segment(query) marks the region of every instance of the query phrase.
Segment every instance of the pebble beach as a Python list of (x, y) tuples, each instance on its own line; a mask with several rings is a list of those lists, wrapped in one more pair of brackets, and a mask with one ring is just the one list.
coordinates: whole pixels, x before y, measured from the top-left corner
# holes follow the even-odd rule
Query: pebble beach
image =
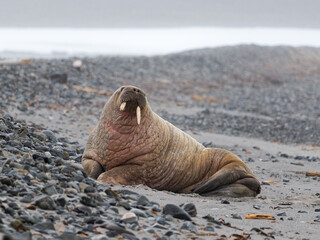
[[(320, 170), (320, 49), (309, 47), (266, 47), (254, 45), (240, 45), (236, 46), (195, 50), (160, 56), (103, 56), (91, 58), (33, 59), (27, 64), (0, 64), (0, 231), (3, 239), (237, 239), (318, 239), (320, 219), (320, 176), (309, 174)], [(157, 191), (144, 186), (113, 186), (102, 184), (86, 176), (81, 165), (81, 158), (88, 136), (98, 121), (102, 109), (109, 96), (121, 85), (136, 85), (146, 92), (150, 106), (160, 116), (191, 135), (205, 146), (226, 148), (239, 156), (253, 171), (262, 184), (262, 193), (255, 198), (243, 198), (239, 199), (203, 197), (195, 194), (179, 194)], [(245, 217), (255, 214), (269, 214), (273, 219), (250, 219)]]

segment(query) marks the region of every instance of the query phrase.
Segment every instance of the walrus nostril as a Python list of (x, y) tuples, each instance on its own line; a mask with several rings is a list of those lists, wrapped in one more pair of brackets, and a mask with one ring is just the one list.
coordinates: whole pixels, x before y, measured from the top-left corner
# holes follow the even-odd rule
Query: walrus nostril
[(140, 89), (134, 88), (132, 90), (137, 93), (140, 93), (142, 91), (138, 90)]

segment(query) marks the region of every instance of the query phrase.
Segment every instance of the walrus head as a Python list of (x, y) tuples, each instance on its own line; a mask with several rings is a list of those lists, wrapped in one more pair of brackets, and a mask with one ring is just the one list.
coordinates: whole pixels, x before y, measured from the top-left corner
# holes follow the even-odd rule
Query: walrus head
[[(143, 111), (147, 108), (147, 103), (146, 94), (142, 90), (138, 88), (133, 86), (127, 85), (128, 86), (123, 86), (114, 92), (114, 93), (110, 99), (110, 103), (107, 103), (104, 112), (103, 117), (106, 117), (106, 115), (113, 118), (112, 122), (116, 124), (119, 123), (122, 125), (140, 125)], [(110, 115), (110, 113), (111, 112), (114, 114)]]

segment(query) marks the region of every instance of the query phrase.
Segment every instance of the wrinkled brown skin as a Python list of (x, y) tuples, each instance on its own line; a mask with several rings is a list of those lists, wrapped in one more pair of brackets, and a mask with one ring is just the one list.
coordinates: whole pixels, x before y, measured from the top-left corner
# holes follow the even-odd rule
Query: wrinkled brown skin
[[(133, 86), (124, 86), (116, 91), (107, 102), (104, 108), (99, 122), (89, 137), (82, 159), (82, 163), (85, 171), (89, 177), (96, 178), (102, 182), (110, 184), (130, 185), (143, 184), (158, 190), (166, 190), (179, 193), (198, 193), (202, 195), (218, 195), (234, 197), (255, 196), (260, 192), (260, 183), (242, 160), (227, 150), (215, 148), (207, 148), (185, 133), (160, 117), (151, 110), (143, 91)], [(141, 109), (141, 122), (138, 126), (136, 115), (136, 109), (138, 105)], [(120, 105), (124, 100), (127, 104), (124, 111), (120, 111)]]

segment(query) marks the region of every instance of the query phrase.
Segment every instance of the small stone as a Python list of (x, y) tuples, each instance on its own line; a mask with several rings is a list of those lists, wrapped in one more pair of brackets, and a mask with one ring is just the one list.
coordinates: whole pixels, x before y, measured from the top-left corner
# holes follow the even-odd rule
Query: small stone
[(259, 205), (254, 204), (253, 207), (255, 209), (260, 210), (261, 208), (261, 206)]
[(125, 201), (121, 201), (117, 204), (120, 206), (124, 207), (126, 210), (130, 210), (131, 208), (130, 204), (128, 204), (130, 203)]
[(56, 190), (55, 186), (51, 185), (48, 185), (44, 187), (42, 191), (47, 194), (51, 196), (51, 195), (58, 194), (57, 190)]
[(207, 225), (203, 230), (205, 231), (214, 232), (214, 227), (212, 226)]
[(52, 198), (48, 196), (41, 196), (35, 199), (35, 205), (42, 209), (47, 210), (56, 210), (56, 205)]
[(149, 204), (150, 202), (147, 197), (146, 197), (142, 195), (138, 198), (137, 203), (137, 205), (140, 205), (145, 206)]
[(59, 236), (59, 240), (76, 240), (78, 239), (76, 235), (76, 233), (70, 232), (64, 232)]
[(242, 218), (239, 214), (235, 213), (237, 214), (231, 214), (231, 217), (235, 219), (242, 219)]
[[(108, 240), (107, 236), (105, 236), (101, 234), (93, 236), (92, 235), (91, 240)], [(118, 235), (117, 233), (116, 237)]]
[(203, 218), (207, 220), (209, 222), (213, 223), (217, 225), (221, 225), (221, 223), (219, 221), (215, 220), (215, 218), (208, 214), (209, 215), (204, 216)]
[(156, 223), (152, 225), (153, 228), (166, 229), (167, 231), (168, 228), (158, 223)]
[(125, 227), (119, 224), (111, 223), (109, 224), (105, 227), (109, 230), (114, 231), (120, 234), (126, 233), (127, 234), (134, 235), (133, 233), (125, 229)]
[(33, 228), (39, 231), (40, 232), (48, 233), (46, 232), (49, 230), (55, 230), (54, 224), (51, 222), (41, 222), (39, 223), (38, 223), (34, 225), (33, 224)]
[(97, 189), (91, 186), (87, 186), (84, 190), (84, 193), (94, 193), (96, 190)]
[(16, 219), (12, 221), (11, 221), (9, 225), (17, 231), (19, 231), (21, 228), (21, 230), (25, 230), (25, 228), (21, 220)]
[(73, 67), (77, 69), (80, 69), (82, 65), (82, 61), (78, 59), (79, 60), (75, 60), (73, 63)]
[(316, 209), (315, 208), (315, 212), (320, 212), (320, 208)]
[(78, 194), (78, 191), (74, 188), (66, 188), (65, 191), (66, 194), (74, 194), (74, 195)]
[(303, 210), (299, 210), (298, 213), (308, 213), (308, 212)]
[(164, 225), (168, 224), (168, 223), (165, 218), (164, 218), (160, 216), (161, 217), (157, 217), (157, 221), (156, 219), (157, 223), (158, 223), (162, 225)]
[(180, 228), (180, 230), (187, 230), (191, 232), (197, 233), (198, 231), (195, 225), (191, 222), (184, 222)]
[(88, 206), (93, 207), (97, 207), (97, 202), (93, 199), (89, 197), (85, 196), (82, 196), (80, 200), (80, 204), (81, 203)]
[(7, 185), (8, 186), (14, 186), (14, 181), (12, 179), (5, 177), (4, 178), (0, 178), (0, 182), (3, 184)]
[(51, 177), (46, 174), (47, 173), (41, 172), (37, 174), (37, 178), (42, 181), (46, 182), (46, 181), (51, 179)]
[(168, 214), (174, 217), (175, 218), (181, 219), (183, 220), (192, 221), (192, 220), (189, 214), (183, 209), (173, 204), (168, 204), (164, 206), (163, 210), (163, 214)]
[(147, 232), (151, 234), (155, 234), (156, 233), (154, 229), (150, 228), (146, 230)]
[(19, 210), (20, 208), (18, 204), (14, 202), (10, 202), (9, 204), (8, 202), (8, 206), (15, 210)]
[(78, 193), (81, 192), (78, 182), (76, 182), (72, 181), (67, 184), (72, 188), (76, 189)]
[(152, 209), (152, 211), (157, 212), (161, 212), (161, 209), (159, 207), (155, 206), (153, 206)]
[(68, 79), (68, 77), (67, 73), (63, 73), (55, 72), (57, 73), (53, 73), (49, 75), (49, 79), (53, 81), (54, 82), (62, 84), (66, 84)]
[(281, 212), (276, 215), (278, 216), (287, 216), (286, 212)]
[(112, 238), (114, 238), (119, 235), (117, 232), (113, 231), (109, 231), (106, 233), (107, 237)]
[(57, 204), (62, 207), (66, 207), (65, 206), (67, 202), (65, 198), (63, 197), (59, 197), (55, 199), (56, 204)]
[(57, 139), (52, 131), (48, 130), (43, 130), (42, 133), (46, 135), (49, 140), (50, 141), (54, 143), (58, 142), (57, 141)]
[(92, 212), (91, 208), (90, 208), (86, 206), (78, 206), (74, 208), (74, 211), (85, 215), (85, 216), (89, 216), (93, 213)]
[(197, 213), (196, 207), (193, 203), (189, 203), (184, 206), (184, 210), (192, 217), (196, 217)]
[(139, 209), (134, 208), (129, 211), (132, 212), (139, 217), (141, 217), (146, 218), (147, 216), (145, 212)]
[(137, 221), (137, 217), (133, 212), (130, 212), (126, 213), (122, 216), (121, 221), (123, 221), (125, 223), (136, 223)]
[(16, 162), (10, 162), (9, 166), (12, 168), (22, 169), (25, 167), (23, 165)]
[(21, 200), (20, 198), (20, 202), (27, 203), (31, 203), (33, 199), (32, 195), (25, 195)]
[(122, 236), (123, 238), (131, 240), (138, 240), (140, 239), (136, 237), (136, 236), (125, 233), (123, 233)]
[(223, 199), (221, 201), (222, 204), (229, 204), (231, 203), (227, 200)]

